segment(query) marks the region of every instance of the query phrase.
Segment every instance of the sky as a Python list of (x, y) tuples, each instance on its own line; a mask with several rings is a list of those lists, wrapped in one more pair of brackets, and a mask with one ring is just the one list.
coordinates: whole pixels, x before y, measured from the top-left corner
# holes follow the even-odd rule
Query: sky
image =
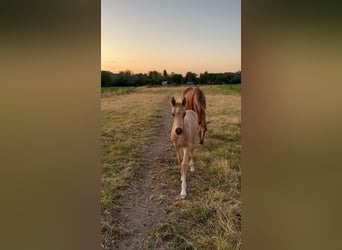
[(134, 73), (147, 73), (152, 70), (156, 70), (161, 73), (165, 70), (169, 73), (173, 72), (185, 75), (189, 71), (199, 74), (206, 71), (210, 73), (233, 72), (241, 70), (241, 0), (101, 0), (101, 69), (116, 73), (120, 71), (130, 70)]

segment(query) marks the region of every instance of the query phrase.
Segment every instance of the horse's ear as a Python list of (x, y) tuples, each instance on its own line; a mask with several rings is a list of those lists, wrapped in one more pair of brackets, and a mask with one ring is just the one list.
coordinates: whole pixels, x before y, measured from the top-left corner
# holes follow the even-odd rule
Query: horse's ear
[(186, 98), (184, 96), (182, 100), (182, 105), (185, 106), (186, 102)]
[(171, 99), (171, 104), (173, 107), (176, 103), (176, 101), (173, 96)]

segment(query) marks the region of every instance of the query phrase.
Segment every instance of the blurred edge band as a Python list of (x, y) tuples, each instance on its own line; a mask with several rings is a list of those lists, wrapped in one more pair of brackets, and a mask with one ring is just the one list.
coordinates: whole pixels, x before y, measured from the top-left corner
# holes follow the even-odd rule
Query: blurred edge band
[[(1, 89), (0, 93), (1, 121), (0, 139), (1, 193), (1, 249), (100, 249), (100, 241), (100, 59), (101, 1), (33, 1), (27, 2), (11, 1), (3, 4), (0, 10), (1, 44)], [(340, 157), (342, 117), (340, 80), (341, 52), (340, 5), (315, 1), (242, 1), (242, 200), (243, 206), (242, 223), (242, 249), (341, 249), (341, 207), (340, 192), (341, 161)]]
[(340, 72), (342, 61), (340, 15), (341, 5), (330, 2), (308, 1), (242, 1), (242, 161), (242, 249), (341, 249), (342, 243), (340, 235), (342, 231), (340, 190), (341, 162), (341, 138), (342, 112), (341, 105), (342, 97)]
[(1, 89), (0, 94), (1, 118), (0, 133), (1, 153), (0, 160), (1, 172), (0, 190), (2, 199), (0, 208), (1, 216), (0, 249), (100, 249), (100, 115), (101, 1), (18, 1), (3, 2), (0, 9), (1, 45)]

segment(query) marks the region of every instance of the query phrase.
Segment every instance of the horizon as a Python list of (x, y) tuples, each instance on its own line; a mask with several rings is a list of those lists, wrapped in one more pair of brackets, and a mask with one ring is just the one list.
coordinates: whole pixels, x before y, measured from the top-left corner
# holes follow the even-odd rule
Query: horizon
[[(184, 74), (177, 72), (168, 72), (166, 69), (167, 74), (169, 75), (173, 73), (176, 74), (182, 74), (180, 75), (185, 76), (187, 72), (196, 73), (196, 77), (197, 76), (206, 72), (209, 74), (217, 74), (234, 73), (241, 72), (241, 70), (234, 71), (216, 72), (212, 72), (208, 71), (200, 72), (199, 74), (195, 72), (189, 71), (185, 72), (185, 74)], [(110, 70), (106, 69), (101, 69), (101, 71), (105, 71), (110, 72), (114, 74), (119, 74), (120, 72), (124, 72), (129, 71), (133, 74), (135, 75), (138, 74), (149, 74), (149, 72), (153, 71), (157, 71), (159, 73), (163, 74), (163, 71), (165, 70), (160, 71), (154, 70), (149, 70), (146, 72), (135, 72), (131, 70), (122, 70), (114, 72)]]
[(198, 74), (206, 72), (233, 72), (241, 71), (241, 2), (233, 0), (229, 1), (223, 0), (201, 1), (189, 0), (185, 2), (180, 0), (160, 2), (156, 0), (143, 1), (135, 0), (128, 1), (119, 0), (115, 1), (101, 0), (101, 70), (113, 72), (125, 71), (129, 70), (135, 74), (143, 74), (152, 71), (162, 72), (166, 70), (168, 74), (174, 73), (185, 75), (188, 71)]

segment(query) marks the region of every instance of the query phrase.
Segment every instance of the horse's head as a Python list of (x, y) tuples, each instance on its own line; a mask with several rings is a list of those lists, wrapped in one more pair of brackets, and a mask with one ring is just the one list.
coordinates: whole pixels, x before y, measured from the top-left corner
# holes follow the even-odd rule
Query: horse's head
[(171, 100), (171, 110), (173, 118), (173, 120), (172, 133), (176, 133), (177, 135), (181, 135), (183, 131), (184, 118), (186, 114), (185, 109), (186, 100), (185, 97), (183, 98), (181, 103), (178, 102), (177, 103), (173, 96)]
[(199, 131), (198, 131), (200, 139), (200, 144), (203, 144), (204, 140), (204, 137), (207, 130), (207, 124), (211, 123), (209, 122), (211, 121), (206, 122), (205, 120), (202, 120), (200, 125), (199, 127)]

